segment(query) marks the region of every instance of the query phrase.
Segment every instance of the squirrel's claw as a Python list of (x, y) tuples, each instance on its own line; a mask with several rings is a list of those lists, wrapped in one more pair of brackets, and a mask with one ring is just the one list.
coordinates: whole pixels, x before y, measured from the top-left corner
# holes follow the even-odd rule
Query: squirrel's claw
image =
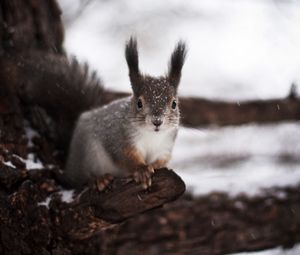
[(133, 177), (136, 183), (141, 183), (141, 184), (144, 189), (150, 188), (152, 184), (152, 180), (151, 177), (154, 172), (154, 170), (152, 166), (144, 166), (140, 168), (133, 173)]
[(111, 174), (106, 174), (100, 177), (96, 180), (96, 186), (98, 190), (99, 192), (100, 190), (100, 192), (105, 190), (114, 178)]

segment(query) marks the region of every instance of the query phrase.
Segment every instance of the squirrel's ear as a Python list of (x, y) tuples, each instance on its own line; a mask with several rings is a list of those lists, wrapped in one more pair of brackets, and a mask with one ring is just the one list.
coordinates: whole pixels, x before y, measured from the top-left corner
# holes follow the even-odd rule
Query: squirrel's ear
[(184, 64), (187, 52), (185, 43), (183, 41), (179, 41), (176, 46), (171, 56), (171, 58), (169, 64), (168, 76), (171, 84), (173, 86), (174, 86), (176, 90), (180, 81), (181, 76), (181, 72), (183, 65)]
[(140, 74), (139, 68), (138, 57), (137, 42), (135, 38), (131, 37), (129, 41), (126, 43), (125, 54), (126, 59), (129, 70), (129, 75), (131, 83), (134, 93), (137, 93), (138, 87), (139, 86)]

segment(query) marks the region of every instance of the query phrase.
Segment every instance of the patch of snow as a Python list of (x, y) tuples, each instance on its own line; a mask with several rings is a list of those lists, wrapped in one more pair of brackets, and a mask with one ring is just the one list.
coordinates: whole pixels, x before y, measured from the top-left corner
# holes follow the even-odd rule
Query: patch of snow
[[(58, 192), (57, 193), (62, 196), (61, 197), (62, 202), (69, 203), (71, 203), (73, 200), (74, 190), (62, 190)], [(45, 207), (49, 208), (49, 204), (52, 198), (53, 193), (52, 195), (48, 196), (45, 201), (38, 203), (38, 206), (47, 206)]]
[(11, 161), (3, 161), (2, 163), (7, 166), (14, 168), (16, 168), (12, 163)]
[(235, 253), (230, 255), (299, 255), (300, 253), (300, 245), (298, 244), (299, 245), (295, 245), (293, 248), (289, 249), (276, 248), (263, 251), (253, 252), (249, 252)]
[[(74, 190), (62, 190), (58, 192), (57, 192), (61, 197), (62, 202), (69, 203), (71, 203), (73, 200)], [(47, 197), (45, 201), (41, 202), (38, 203), (38, 206), (47, 206), (45, 207), (49, 208), (49, 204), (51, 201), (53, 193), (52, 195), (51, 193), (51, 195)]]
[(31, 147), (33, 147), (32, 139), (35, 137), (39, 137), (39, 133), (35, 130), (31, 128), (28, 122), (29, 121), (25, 121), (24, 126), (26, 136), (28, 140), (28, 144), (26, 145), (30, 148)]
[(41, 202), (40, 202), (36, 205), (41, 206), (46, 206), (48, 210), (49, 208), (49, 204), (51, 200), (51, 196), (48, 196), (45, 201)]
[(36, 156), (34, 153), (30, 153), (27, 155), (27, 159), (25, 159), (26, 167), (27, 170), (36, 169), (42, 169), (46, 167), (42, 164), (42, 163)]
[[(30, 153), (27, 155), (27, 159), (24, 159), (20, 157), (17, 157), (21, 160), (26, 164), (26, 168), (27, 170), (36, 169), (41, 169), (45, 168), (45, 167), (35, 153)], [(31, 127), (29, 121), (25, 120), (24, 123), (24, 127), (26, 136), (28, 140), (28, 145), (27, 143), (28, 148), (30, 148), (34, 146), (32, 142), (32, 140), (34, 137), (38, 137), (40, 136), (38, 132)]]
[(27, 170), (38, 169), (42, 169), (46, 167), (42, 164), (42, 163), (34, 153), (30, 153), (27, 155), (27, 159), (25, 159), (15, 154), (14, 156), (15, 156), (21, 160), (22, 162), (26, 164), (26, 168)]
[(61, 195), (63, 203), (64, 202), (69, 203), (73, 202), (74, 198), (73, 200), (74, 190), (64, 190), (57, 192)]

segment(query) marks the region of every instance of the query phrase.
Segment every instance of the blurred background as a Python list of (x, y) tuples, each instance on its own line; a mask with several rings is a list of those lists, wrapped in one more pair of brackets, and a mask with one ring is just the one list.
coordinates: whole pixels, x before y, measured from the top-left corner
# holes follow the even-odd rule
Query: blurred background
[[(76, 55), (78, 59), (90, 63), (91, 67), (97, 70), (107, 88), (119, 91), (131, 91), (124, 54), (124, 44), (132, 34), (138, 38), (141, 70), (152, 75), (163, 75), (166, 71), (169, 58), (175, 44), (180, 39), (186, 40), (189, 50), (179, 91), (180, 96), (197, 96), (217, 100), (233, 101), (238, 104), (245, 100), (279, 98), (285, 98), (289, 92), (292, 83), (300, 84), (300, 2), (291, 0), (195, 0), (185, 1), (181, 0), (149, 1), (127, 0), (60, 0), (66, 29), (65, 48), (70, 55)], [(170, 166), (175, 169), (187, 184), (189, 190), (196, 194), (206, 194), (212, 191), (224, 191), (234, 195), (242, 192), (252, 195), (262, 192), (265, 188), (277, 186), (296, 185), (300, 180), (300, 127), (298, 122), (281, 123), (262, 125), (250, 124), (240, 126), (216, 127), (193, 129), (181, 128), (176, 144)], [(273, 111), (280, 111), (279, 107)]]

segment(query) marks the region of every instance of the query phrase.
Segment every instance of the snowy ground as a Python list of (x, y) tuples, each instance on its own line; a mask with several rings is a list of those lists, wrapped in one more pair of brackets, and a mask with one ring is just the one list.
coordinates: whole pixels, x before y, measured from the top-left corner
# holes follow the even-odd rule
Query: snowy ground
[(179, 169), (178, 174), (189, 184), (189, 188), (193, 190), (195, 194), (204, 194), (213, 190), (218, 191), (224, 191), (228, 192), (232, 195), (243, 192), (253, 195), (259, 193), (260, 189), (275, 186), (283, 186), (291, 184), (298, 184), (300, 180), (300, 123), (283, 123), (278, 125), (265, 125), (261, 126), (253, 125), (200, 130), (184, 129), (180, 130), (178, 139), (175, 148), (171, 165), (175, 169)]
[[(79, 1), (69, 0), (61, 0), (67, 26), (65, 47), (69, 53), (74, 54), (81, 60), (87, 60), (93, 68), (97, 69), (105, 83), (106, 87), (126, 91), (130, 90), (123, 50), (125, 41), (132, 35), (137, 36), (140, 50), (141, 69), (152, 74), (164, 74), (167, 68), (167, 61), (175, 43), (179, 38), (183, 38), (189, 46), (189, 53), (183, 72), (183, 78), (180, 90), (180, 95), (193, 95), (234, 100), (281, 97), (287, 94), (292, 82), (300, 83), (300, 2), (289, 0), (284, 1), (276, 0), (192, 0), (187, 2), (182, 0), (148, 1), (128, 0), (93, 1), (77, 19), (72, 19), (76, 13)], [(214, 190), (227, 191), (234, 195), (241, 191), (256, 195), (262, 188), (300, 183), (300, 123), (283, 123), (279, 125), (250, 125), (211, 129), (181, 129), (177, 141), (171, 166), (177, 169), (188, 185), (197, 194), (204, 194)]]
[(291, 249), (284, 250), (280, 248), (277, 248), (264, 251), (256, 252), (249, 252), (239, 253), (233, 254), (236, 255), (284, 255), (299, 255), (300, 253), (300, 245), (296, 245)]

